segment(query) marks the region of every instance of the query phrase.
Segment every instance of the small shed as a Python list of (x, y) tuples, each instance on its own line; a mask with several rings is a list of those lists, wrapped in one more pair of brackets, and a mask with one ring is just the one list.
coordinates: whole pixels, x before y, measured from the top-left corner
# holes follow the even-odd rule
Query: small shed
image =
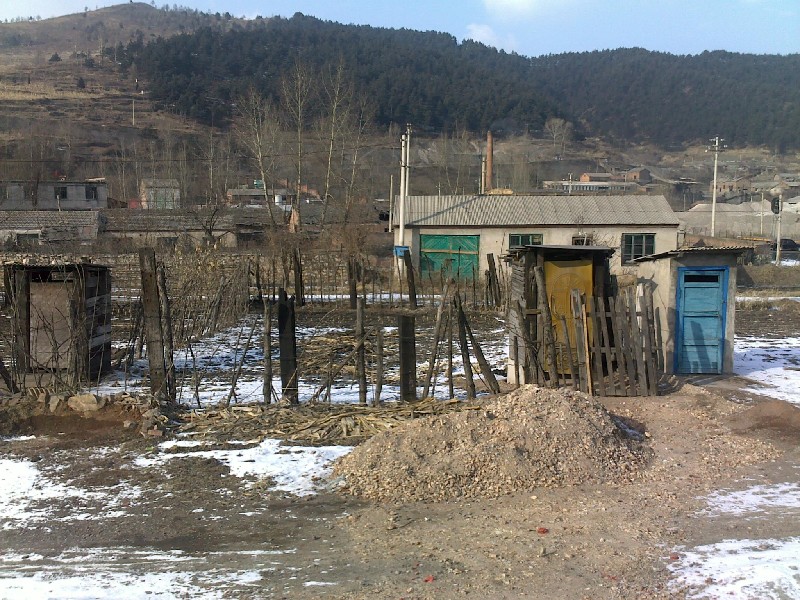
[[(509, 333), (508, 382), (514, 384), (531, 382), (538, 378), (530, 370), (536, 366), (531, 365), (523, 348), (532, 344), (537, 348), (537, 357), (533, 362), (544, 366), (547, 361), (543, 347), (545, 325), (541, 317), (542, 313), (534, 272), (535, 267), (541, 267), (543, 271), (546, 294), (553, 324), (554, 341), (559, 350), (558, 354), (559, 370), (564, 371), (563, 355), (566, 344), (564, 329), (560, 324), (562, 316), (572, 318), (571, 298), (573, 289), (589, 297), (608, 297), (610, 289), (609, 260), (615, 249), (599, 246), (562, 246), (528, 245), (511, 250), (506, 258), (511, 268), (511, 309), (508, 316), (507, 325)], [(569, 347), (576, 348), (574, 338)]]
[(70, 385), (96, 377), (111, 368), (111, 276), (109, 267), (87, 263), (70, 263), (39, 265), (12, 263), (5, 266), (5, 286), (12, 304), (12, 347), (15, 374), (21, 376), (32, 371), (49, 371)]
[(688, 374), (713, 374), (732, 373), (735, 317), (736, 268), (739, 257), (750, 249), (746, 247), (687, 247), (639, 258), (638, 282), (651, 286), (656, 316), (656, 325), (660, 330), (664, 356), (664, 365), (667, 373)]

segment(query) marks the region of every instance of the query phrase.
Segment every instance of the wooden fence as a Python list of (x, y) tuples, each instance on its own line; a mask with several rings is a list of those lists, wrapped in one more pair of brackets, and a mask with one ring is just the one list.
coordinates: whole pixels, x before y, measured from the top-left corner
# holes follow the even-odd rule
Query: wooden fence
[[(533, 316), (524, 319), (525, 326), (520, 339), (512, 334), (511, 350), (514, 368), (523, 370), (517, 373), (516, 380), (536, 383), (553, 387), (567, 387), (587, 393), (602, 396), (657, 396), (664, 369), (664, 360), (660, 328), (656, 326), (658, 315), (653, 304), (652, 291), (646, 285), (636, 288), (624, 288), (614, 297), (587, 297), (574, 290), (571, 295), (571, 315), (552, 315), (549, 310), (537, 310)], [(530, 331), (538, 329), (543, 334), (535, 336)]]

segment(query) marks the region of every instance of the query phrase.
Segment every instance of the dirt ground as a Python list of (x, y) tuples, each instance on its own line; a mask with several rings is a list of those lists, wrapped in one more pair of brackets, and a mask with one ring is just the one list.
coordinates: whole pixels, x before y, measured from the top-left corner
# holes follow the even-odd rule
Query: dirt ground
[[(458, 598), (680, 598), (682, 591), (667, 588), (668, 564), (682, 560), (679, 548), (736, 534), (736, 519), (705, 519), (697, 515), (702, 494), (747, 478), (763, 481), (797, 481), (799, 408), (738, 393), (736, 403), (716, 392), (685, 385), (671, 395), (654, 398), (603, 399), (606, 408), (646, 435), (654, 455), (642, 478), (632, 482), (535, 489), (498, 498), (406, 503), (371, 503), (327, 492), (301, 498), (269, 490), (269, 485), (246, 486), (217, 460), (200, 458), (173, 459), (158, 469), (131, 468), (133, 460), (152, 451), (156, 442), (124, 431), (121, 427), (79, 419), (30, 423), (33, 429), (46, 435), (0, 444), (0, 457), (26, 457), (54, 476), (86, 489), (124, 484), (141, 490), (138, 499), (122, 502), (124, 517), (100, 519), (60, 520), (74, 511), (102, 514), (91, 498), (57, 498), (46, 501), (56, 512), (47, 522), (33, 529), (0, 529), (0, 544), (8, 553), (43, 555), (42, 566), (68, 549), (77, 555), (84, 549), (125, 547), (128, 554), (117, 559), (136, 571), (135, 549), (181, 551), (197, 560), (183, 563), (180, 568), (207, 572), (209, 568), (259, 571), (261, 581), (226, 584), (221, 596), (233, 598)], [(783, 536), (800, 535), (800, 523), (782, 520), (779, 513), (761, 526)], [(320, 580), (336, 583), (326, 586), (313, 585)]]
[[(39, 556), (29, 569), (58, 571), (72, 557), (90, 570), (118, 569), (142, 576), (155, 568), (145, 557), (160, 551), (180, 556), (180, 570), (194, 574), (193, 585), (225, 598), (437, 599), (460, 598), (680, 598), (690, 591), (668, 587), (669, 567), (681, 564), (683, 549), (724, 539), (800, 536), (800, 523), (776, 510), (756, 523), (744, 523), (735, 516), (704, 517), (702, 496), (714, 490), (743, 488), (754, 483), (800, 483), (800, 407), (752, 395), (742, 378), (701, 378), (704, 388), (680, 382), (670, 394), (652, 398), (600, 398), (610, 412), (642, 435), (652, 455), (641, 476), (632, 480), (531, 489), (491, 499), (469, 498), (442, 501), (370, 502), (330, 491), (300, 498), (272, 489), (268, 481), (254, 482), (233, 477), (223, 462), (201, 456), (173, 459), (150, 469), (135, 466), (136, 460), (158, 453), (159, 438), (144, 438), (118, 421), (43, 416), (2, 429), (3, 433), (37, 433), (35, 439), (0, 440), (0, 458), (28, 459), (53, 480), (83, 489), (120, 489), (119, 501), (111, 507), (106, 498), (63, 496), (41, 500), (39, 508), (51, 509), (46, 520), (25, 528), (3, 527), (4, 515), (0, 515), (0, 546), (19, 571), (29, 556)], [(797, 335), (800, 312), (793, 303), (782, 303), (781, 311), (765, 304), (738, 312), (738, 334)], [(220, 583), (213, 578), (221, 573), (257, 572), (261, 579), (242, 577)], [(12, 565), (0, 555), (0, 585)], [(138, 495), (125, 496), (123, 490), (137, 490)], [(111, 556), (101, 557), (97, 549), (106, 549)]]

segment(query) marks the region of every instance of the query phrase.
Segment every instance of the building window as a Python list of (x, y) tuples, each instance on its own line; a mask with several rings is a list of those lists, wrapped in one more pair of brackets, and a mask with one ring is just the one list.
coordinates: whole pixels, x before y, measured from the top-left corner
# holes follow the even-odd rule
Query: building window
[(543, 245), (543, 234), (535, 233), (530, 234), (509, 234), (509, 248), (531, 245)]
[(98, 200), (98, 193), (97, 186), (85, 186), (85, 196), (86, 200)]
[(655, 234), (649, 233), (641, 234), (622, 234), (622, 264), (629, 264), (635, 259), (654, 254), (655, 250)]
[(67, 186), (56, 186), (54, 189), (54, 198), (57, 200), (67, 200)]
[(572, 245), (579, 246), (590, 246), (594, 244), (593, 238), (591, 234), (580, 234), (572, 236)]

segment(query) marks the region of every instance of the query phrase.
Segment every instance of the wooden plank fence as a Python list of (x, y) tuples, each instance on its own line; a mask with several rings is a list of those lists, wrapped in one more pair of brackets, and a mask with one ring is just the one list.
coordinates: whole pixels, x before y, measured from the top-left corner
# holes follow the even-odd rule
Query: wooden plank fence
[[(571, 293), (571, 314), (548, 322), (545, 311), (528, 311), (520, 320), (523, 324), (520, 337), (512, 334), (511, 346), (518, 374), (521, 361), (525, 381), (553, 387), (567, 387), (598, 396), (653, 396), (658, 394), (658, 386), (664, 374), (663, 352), (652, 299), (652, 290), (645, 286), (622, 289), (615, 297), (586, 297), (576, 290)], [(530, 334), (538, 327), (544, 327), (546, 335), (536, 338)]]

